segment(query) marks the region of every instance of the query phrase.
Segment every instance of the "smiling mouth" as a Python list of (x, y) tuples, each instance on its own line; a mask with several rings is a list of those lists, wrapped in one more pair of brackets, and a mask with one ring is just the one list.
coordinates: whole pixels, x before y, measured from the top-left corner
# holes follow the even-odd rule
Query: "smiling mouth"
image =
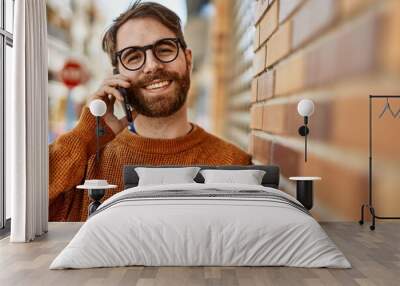
[(146, 90), (150, 90), (154, 91), (164, 89), (168, 87), (172, 82), (172, 80), (163, 80), (165, 81), (160, 81), (154, 82), (148, 85), (144, 86), (145, 91)]

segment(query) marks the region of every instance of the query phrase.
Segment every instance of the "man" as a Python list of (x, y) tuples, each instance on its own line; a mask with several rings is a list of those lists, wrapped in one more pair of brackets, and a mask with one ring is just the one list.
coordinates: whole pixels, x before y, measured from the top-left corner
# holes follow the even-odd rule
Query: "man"
[[(123, 186), (122, 175), (123, 166), (131, 164), (158, 165), (228, 165), (235, 164), (244, 165), (251, 164), (251, 157), (239, 148), (208, 133), (199, 126), (188, 121), (186, 99), (190, 83), (190, 75), (192, 67), (192, 52), (186, 46), (182, 31), (179, 17), (166, 7), (155, 3), (138, 1), (116, 19), (103, 38), (103, 48), (109, 55), (116, 74), (106, 79), (96, 93), (88, 101), (101, 98), (107, 105), (107, 112), (101, 119), (107, 133), (100, 140), (101, 151), (98, 165), (96, 162), (95, 119), (91, 114), (88, 107), (84, 107), (77, 126), (70, 131), (56, 139), (49, 147), (50, 167), (49, 195), (50, 207), (49, 215), (50, 221), (83, 221), (87, 219), (88, 196), (82, 191), (75, 190), (76, 186), (83, 183), (84, 179), (106, 179), (109, 183), (118, 185), (117, 189), (107, 192), (106, 198), (122, 190)], [(119, 119), (112, 113), (115, 100), (123, 102), (123, 97), (118, 89), (122, 87), (127, 90), (129, 102), (133, 107), (134, 129), (128, 130), (126, 118)]]

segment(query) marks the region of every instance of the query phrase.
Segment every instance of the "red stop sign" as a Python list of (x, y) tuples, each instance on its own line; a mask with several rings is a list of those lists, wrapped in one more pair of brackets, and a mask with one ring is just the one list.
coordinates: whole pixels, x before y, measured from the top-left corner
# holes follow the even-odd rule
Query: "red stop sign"
[(88, 75), (87, 73), (82, 66), (77, 60), (70, 59), (65, 62), (65, 63), (59, 74), (60, 80), (70, 89), (71, 89), (87, 81), (88, 79)]

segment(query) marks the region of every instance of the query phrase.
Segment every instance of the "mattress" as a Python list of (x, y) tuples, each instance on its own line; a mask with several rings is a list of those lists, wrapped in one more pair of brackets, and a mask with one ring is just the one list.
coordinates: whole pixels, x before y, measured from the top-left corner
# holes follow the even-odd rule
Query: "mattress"
[(114, 267), (138, 265), (151, 266), (277, 266), (351, 268), (350, 263), (317, 222), (301, 204), (291, 196), (277, 189), (256, 185), (232, 184), (209, 184), (189, 183), (185, 184), (138, 186), (123, 191), (107, 199), (83, 225), (75, 236), (50, 265), (51, 269), (106, 267)]

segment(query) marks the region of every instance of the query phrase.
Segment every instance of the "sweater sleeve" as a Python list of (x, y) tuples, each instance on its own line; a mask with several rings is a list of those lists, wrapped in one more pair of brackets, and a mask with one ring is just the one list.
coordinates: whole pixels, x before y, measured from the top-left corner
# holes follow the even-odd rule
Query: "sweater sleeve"
[[(83, 181), (88, 161), (91, 155), (96, 153), (96, 119), (90, 112), (89, 107), (84, 107), (77, 125), (71, 130), (60, 136), (53, 142), (49, 146), (49, 198), (50, 204), (61, 194), (69, 190), (73, 189)], [(102, 118), (100, 122), (106, 133), (99, 138), (99, 142), (100, 148), (104, 147), (107, 143), (114, 139), (115, 135), (111, 129), (106, 124)]]

